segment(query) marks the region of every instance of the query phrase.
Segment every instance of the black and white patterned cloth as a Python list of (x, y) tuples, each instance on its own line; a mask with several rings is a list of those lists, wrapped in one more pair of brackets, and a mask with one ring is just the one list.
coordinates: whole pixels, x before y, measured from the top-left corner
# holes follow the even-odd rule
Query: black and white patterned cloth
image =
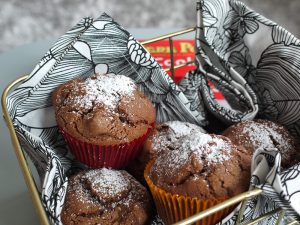
[[(213, 115), (213, 119), (219, 120), (226, 124), (230, 124), (241, 120), (254, 118), (257, 113), (260, 117), (279, 122), (284, 125), (296, 136), (300, 137), (300, 115), (299, 111), (300, 105), (300, 60), (298, 56), (300, 52), (300, 41), (286, 30), (275, 23), (265, 18), (247, 7), (243, 3), (233, 0), (202, 0), (197, 2), (197, 23), (196, 46), (196, 57), (199, 69), (192, 75), (188, 74), (185, 79), (199, 80), (197, 84), (206, 110)], [(281, 157), (277, 149), (258, 149), (255, 153), (252, 164), (252, 185), (263, 189), (263, 195), (251, 200), (247, 205), (243, 219), (247, 221), (281, 206), (285, 210), (286, 214), (298, 220), (300, 213), (300, 163), (284, 171), (280, 171)], [(223, 92), (232, 108), (228, 109), (221, 107), (215, 99), (207, 83), (209, 79)], [(218, 224), (234, 224), (239, 208), (238, 208)], [(276, 216), (262, 222), (260, 224), (276, 224)]]
[[(203, 0), (197, 2), (196, 58), (198, 63), (198, 69), (187, 74), (180, 84), (176, 85), (144, 47), (137, 42), (130, 34), (105, 13), (96, 19), (86, 17), (60, 38), (41, 60), (29, 76), (6, 100), (19, 139), (23, 148), (35, 164), (42, 181), (41, 198), (48, 216), (52, 224), (60, 224), (60, 214), (63, 204), (67, 186), (67, 176), (83, 166), (74, 160), (57, 128), (51, 101), (51, 93), (58, 86), (73, 78), (90, 76), (93, 72), (123, 74), (133, 79), (154, 104), (157, 110), (157, 121), (180, 120), (204, 126), (216, 119), (227, 125), (246, 119), (253, 119), (257, 114), (285, 125), (295, 134), (299, 136), (300, 106), (300, 76), (299, 40), (279, 26), (249, 9), (240, 2), (224, 0)], [(287, 210), (289, 215), (297, 217), (300, 212), (300, 174), (300, 164), (280, 172), (280, 156), (276, 149), (262, 149), (256, 152), (253, 162), (253, 184), (265, 190), (264, 195), (250, 202), (247, 206), (245, 218), (247, 220), (259, 214), (280, 206)], [(231, 109), (224, 108), (215, 100), (208, 84), (208, 80), (212, 81), (223, 93), (231, 105)], [(233, 224), (237, 209), (219, 224)]]

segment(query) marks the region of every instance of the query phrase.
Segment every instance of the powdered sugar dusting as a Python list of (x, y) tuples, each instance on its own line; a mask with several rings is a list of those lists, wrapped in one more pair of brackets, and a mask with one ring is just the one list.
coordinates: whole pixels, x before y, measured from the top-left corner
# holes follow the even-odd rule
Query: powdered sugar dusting
[(142, 199), (140, 196), (144, 194), (146, 190), (142, 185), (137, 182), (133, 177), (124, 170), (119, 170), (121, 171), (111, 169), (101, 168), (82, 172), (71, 178), (69, 182), (67, 197), (71, 194), (71, 198), (75, 198), (78, 202), (84, 204), (82, 208), (80, 208), (81, 212), (89, 211), (90, 207), (97, 208), (105, 213), (110, 211), (117, 207), (121, 207), (125, 206), (130, 207), (136, 202)]
[(72, 190), (74, 194), (75, 192), (76, 199), (82, 203), (87, 204), (95, 204), (95, 201), (92, 197), (91, 199), (89, 192), (85, 189), (84, 188), (80, 183), (75, 183), (74, 186), (70, 186), (67, 188), (71, 188), (71, 192)]
[(102, 170), (92, 170), (87, 172), (84, 177), (90, 184), (92, 189), (96, 190), (96, 192), (102, 195), (107, 196), (114, 196), (118, 195), (127, 190), (130, 183), (125, 179), (120, 171), (112, 170), (104, 168), (100, 169)]
[(168, 125), (173, 131), (174, 135), (179, 137), (189, 135), (194, 131), (198, 131), (203, 133), (207, 133), (202, 128), (196, 125), (190, 123), (178, 121), (169, 121), (164, 124)]
[(229, 154), (231, 151), (231, 146), (230, 148), (227, 142), (226, 142), (222, 139), (214, 138), (214, 142), (210, 147), (209, 151), (207, 153), (206, 158), (208, 162), (215, 163), (220, 163), (222, 162), (230, 159), (230, 155)]
[(202, 134), (195, 137), (189, 137), (183, 140), (182, 144), (180, 149), (183, 151), (190, 152), (194, 154), (200, 159), (204, 159), (208, 164), (213, 163), (220, 163), (226, 160), (229, 160), (230, 158), (231, 147), (224, 140), (217, 136), (214, 136), (206, 134)]
[(231, 147), (230, 142), (216, 135), (202, 134), (197, 134), (199, 135), (186, 136), (181, 140), (181, 144), (177, 146), (175, 150), (167, 152), (157, 159), (154, 164), (156, 164), (156, 169), (160, 168), (170, 174), (175, 173), (180, 168), (190, 161), (193, 157), (203, 164), (218, 164), (230, 159), (231, 157)]
[(115, 109), (122, 97), (127, 96), (133, 96), (133, 91), (137, 88), (133, 80), (123, 75), (106, 74), (104, 75), (97, 75), (87, 78), (84, 82), (79, 82), (75, 88), (76, 89), (82, 90), (83, 94), (77, 96), (72, 99), (68, 99), (69, 103), (73, 103), (78, 105), (81, 107), (89, 109), (95, 104), (101, 104), (110, 109)]
[(179, 139), (180, 139), (186, 136), (199, 134), (206, 133), (202, 128), (193, 124), (185, 122), (177, 121), (169, 121), (162, 124), (161, 125), (162, 127), (166, 127), (166, 129), (162, 129), (158, 131), (157, 135), (153, 138), (153, 150), (157, 152), (158, 152), (162, 149), (175, 146), (178, 142), (180, 143)]
[[(275, 123), (271, 123), (271, 122), (267, 124), (263, 123), (259, 123), (254, 121), (244, 123), (243, 133), (247, 134), (250, 140), (249, 141), (254, 144), (257, 149), (260, 148), (265, 148), (276, 147), (282, 152), (288, 151), (291, 145), (290, 141), (292, 141), (286, 136), (284, 136), (278, 132), (279, 127)], [(274, 145), (274, 141), (279, 145), (276, 146)]]

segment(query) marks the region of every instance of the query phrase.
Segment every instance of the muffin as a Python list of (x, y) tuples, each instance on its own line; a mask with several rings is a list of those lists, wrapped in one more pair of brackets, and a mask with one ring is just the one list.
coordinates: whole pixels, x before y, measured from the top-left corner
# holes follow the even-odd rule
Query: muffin
[(277, 148), (281, 154), (282, 160), (282, 167), (286, 168), (297, 162), (299, 159), (299, 154), (297, 151), (294, 138), (285, 127), (276, 123), (266, 120), (258, 119), (253, 121), (244, 121), (233, 125), (223, 132), (223, 135), (229, 138), (233, 143), (237, 145), (242, 146), (253, 155), (255, 150), (261, 148)]
[(149, 161), (157, 157), (161, 154), (167, 151), (172, 151), (179, 144), (181, 139), (185, 136), (194, 135), (197, 133), (201, 134), (202, 133), (207, 133), (202, 128), (196, 125), (186, 122), (176, 121), (169, 121), (157, 125), (153, 130), (145, 142), (142, 149), (139, 154), (134, 161), (129, 164), (128, 170), (133, 176), (141, 182), (145, 184), (144, 175), (143, 177), (145, 167)]
[(112, 224), (133, 225), (131, 224), (142, 225), (147, 224), (151, 218), (151, 210), (152, 206), (151, 202), (151, 198), (145, 187), (144, 187), (139, 183), (129, 174), (125, 171), (120, 171), (103, 168), (102, 169), (98, 169), (81, 172), (69, 179), (68, 187), (64, 205), (61, 214), (62, 223), (66, 225), (81, 225), (95, 224), (108, 225)]
[(58, 87), (53, 94), (53, 103), (55, 110), (57, 123), (67, 143), (77, 159), (91, 167), (110, 167), (117, 168), (124, 167), (136, 154), (139, 148), (143, 143), (154, 125), (155, 121), (155, 109), (149, 99), (143, 93), (139, 91), (133, 80), (125, 76), (111, 74), (101, 75), (97, 74), (85, 79), (79, 78), (68, 82)]
[[(173, 151), (167, 151), (154, 160), (147, 165), (144, 176), (149, 186), (160, 216), (166, 224), (172, 224), (206, 209), (238, 194), (248, 190), (250, 181), (250, 173), (251, 157), (249, 153), (237, 147), (227, 138), (219, 135), (199, 134), (185, 136), (180, 143)], [(199, 221), (197, 224), (215, 224), (231, 210), (226, 208), (225, 210)]]

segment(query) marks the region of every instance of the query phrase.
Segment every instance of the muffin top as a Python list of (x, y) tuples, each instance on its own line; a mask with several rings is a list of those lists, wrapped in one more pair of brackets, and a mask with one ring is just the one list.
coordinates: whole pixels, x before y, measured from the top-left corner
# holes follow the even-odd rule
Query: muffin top
[(143, 93), (139, 91), (133, 80), (125, 76), (121, 75), (108, 74), (102, 75), (97, 74), (85, 79), (79, 78), (68, 82), (58, 87), (53, 94), (53, 104), (55, 108), (57, 122), (59, 126), (75, 138), (89, 143), (105, 145), (111, 145), (125, 143), (129, 142), (145, 134), (155, 121), (155, 110), (151, 102)]
[(150, 197), (145, 187), (144, 187), (125, 171), (120, 171), (103, 168), (101, 169), (86, 171), (80, 173), (70, 178), (64, 206), (62, 212), (62, 222), (65, 224), (73, 224), (70, 222), (74, 222), (77, 224), (122, 224), (144, 224), (148, 221), (151, 213), (151, 202)]
[(196, 133), (206, 133), (202, 128), (196, 125), (187, 122), (175, 121), (170, 121), (159, 124), (157, 124), (145, 142), (142, 149), (137, 156), (134, 161), (132, 161), (128, 168), (129, 172), (137, 179), (141, 182), (145, 184), (144, 175), (144, 170), (148, 162), (153, 159), (157, 157), (164, 152), (171, 151), (176, 148), (176, 145), (178, 145), (183, 137), (189, 135)]
[(204, 133), (206, 133), (206, 131), (200, 127), (196, 125), (187, 122), (175, 121), (170, 121), (159, 124), (156, 127), (152, 132), (144, 144), (143, 149), (138, 157), (141, 161), (145, 164), (162, 153), (162, 152), (175, 150), (174, 149), (181, 143), (181, 139), (186, 136)]
[(247, 190), (250, 182), (250, 168), (251, 158), (249, 154), (233, 145), (228, 138), (219, 135), (197, 134), (185, 136), (174, 150), (166, 152), (161, 155), (154, 162), (150, 170), (149, 175), (154, 184), (168, 192), (185, 196), (203, 198), (227, 198)]
[(293, 137), (285, 127), (276, 123), (266, 120), (258, 119), (253, 121), (243, 121), (239, 123), (233, 125), (224, 131), (223, 135), (229, 138), (234, 144), (242, 146), (248, 151), (253, 154), (256, 149), (263, 148), (277, 148), (281, 154), (282, 158), (282, 164), (283, 168), (290, 166), (293, 161), (298, 158), (296, 148), (295, 142)]

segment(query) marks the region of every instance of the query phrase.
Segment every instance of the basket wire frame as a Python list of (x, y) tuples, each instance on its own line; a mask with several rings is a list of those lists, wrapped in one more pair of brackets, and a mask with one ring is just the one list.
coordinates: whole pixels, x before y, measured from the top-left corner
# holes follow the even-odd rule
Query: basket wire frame
[[(3, 92), (1, 101), (3, 112), (3, 116), (9, 130), (9, 131), (14, 149), (16, 155), (26, 183), (31, 195), (31, 197), (42, 225), (50, 225), (46, 212), (44, 208), (35, 182), (24, 153), (22, 149), (15, 130), (13, 124), (12, 120), (9, 114), (6, 100), (10, 92), (21, 82), (30, 76), (25, 75), (18, 78), (9, 84)], [(263, 193), (262, 189), (254, 188), (250, 188), (250, 190), (240, 194), (223, 202), (201, 212), (174, 224), (175, 225), (186, 225), (194, 223), (204, 218), (221, 210), (241, 202), (241, 205), (237, 219), (235, 224), (245, 224), (250, 225), (255, 224), (272, 216), (278, 214), (276, 225), (281, 224), (285, 214), (284, 210), (280, 208), (274, 210), (258, 217), (249, 222), (245, 223), (241, 220), (247, 203), (250, 199)], [(170, 71), (172, 79), (174, 78), (176, 69), (195, 63), (193, 60), (178, 65), (174, 65), (173, 37), (196, 31), (196, 27), (186, 29), (161, 36), (142, 42), (140, 44), (145, 45), (163, 40), (169, 40), (171, 67), (164, 70)], [(287, 225), (291, 225), (300, 224), (300, 223), (290, 217)]]

